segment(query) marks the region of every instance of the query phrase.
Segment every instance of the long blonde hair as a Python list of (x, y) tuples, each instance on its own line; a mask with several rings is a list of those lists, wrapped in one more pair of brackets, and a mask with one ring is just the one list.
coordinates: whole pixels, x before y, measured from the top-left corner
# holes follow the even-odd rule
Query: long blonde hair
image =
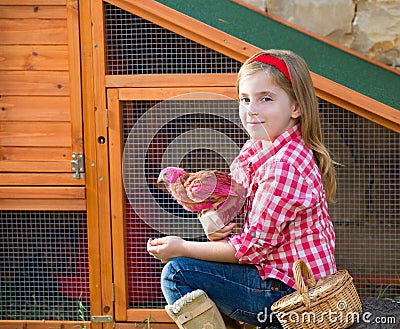
[[(336, 181), (334, 163), (328, 151), (322, 141), (322, 134), (318, 103), (308, 67), (303, 58), (293, 52), (286, 50), (279, 50), (271, 49), (256, 54), (248, 59), (243, 65), (239, 71), (236, 84), (238, 89), (239, 83), (243, 76), (250, 75), (262, 70), (266, 72), (278, 86), (285, 90), (290, 97), (297, 102), (300, 108), (301, 114), (299, 119), (300, 123), (302, 136), (307, 146), (312, 150), (315, 161), (321, 173), (322, 180), (328, 201), (334, 202), (336, 195)], [(268, 54), (284, 61), (289, 72), (290, 78), (290, 82), (276, 67), (258, 62), (247, 63), (261, 54)]]

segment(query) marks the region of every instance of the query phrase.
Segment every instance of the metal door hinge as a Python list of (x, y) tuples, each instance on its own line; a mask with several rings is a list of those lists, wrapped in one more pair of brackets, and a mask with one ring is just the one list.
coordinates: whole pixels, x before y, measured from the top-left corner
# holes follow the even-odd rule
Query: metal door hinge
[(73, 152), (72, 155), (71, 165), (73, 173), (73, 178), (80, 179), (84, 177), (84, 160), (83, 153), (79, 153)]
[(111, 316), (92, 316), (91, 318), (91, 322), (98, 323), (109, 323), (113, 321), (113, 317)]

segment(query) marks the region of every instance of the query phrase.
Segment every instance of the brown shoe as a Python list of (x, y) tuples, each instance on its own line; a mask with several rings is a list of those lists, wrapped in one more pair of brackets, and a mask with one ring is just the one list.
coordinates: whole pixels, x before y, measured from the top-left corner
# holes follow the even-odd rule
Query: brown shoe
[(196, 290), (189, 293), (179, 299), (172, 305), (167, 305), (165, 309), (169, 316), (173, 319), (180, 329), (227, 329), (220, 313), (214, 302), (208, 297), (204, 291), (200, 290)]

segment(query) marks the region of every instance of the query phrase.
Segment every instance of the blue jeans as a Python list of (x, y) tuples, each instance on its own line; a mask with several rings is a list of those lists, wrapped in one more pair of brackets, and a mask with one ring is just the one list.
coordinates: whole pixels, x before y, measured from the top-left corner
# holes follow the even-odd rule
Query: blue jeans
[(275, 279), (262, 280), (256, 267), (251, 265), (212, 262), (182, 257), (178, 257), (171, 260), (164, 266), (161, 278), (161, 285), (163, 293), (168, 304), (172, 304), (177, 300), (186, 294), (194, 290), (199, 289), (203, 290), (215, 303), (221, 312), (236, 320), (262, 327), (266, 327), (269, 325), (279, 326), (279, 323), (275, 316), (271, 315), (271, 305), (282, 297), (293, 292), (293, 289), (280, 281)]

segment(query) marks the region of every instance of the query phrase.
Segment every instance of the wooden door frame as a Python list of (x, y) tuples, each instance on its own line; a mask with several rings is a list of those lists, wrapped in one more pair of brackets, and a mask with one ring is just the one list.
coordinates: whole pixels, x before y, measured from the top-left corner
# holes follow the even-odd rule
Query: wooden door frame
[[(128, 288), (127, 266), (124, 213), (125, 205), (122, 165), (123, 144), (122, 133), (122, 123), (121, 102), (131, 100), (155, 100), (166, 99), (180, 95), (198, 93), (211, 93), (226, 96), (232, 98), (236, 97), (236, 87), (232, 83), (230, 87), (216, 87), (204, 86), (168, 88), (158, 88), (154, 87), (150, 88), (143, 87), (139, 88), (107, 88), (108, 126), (110, 177), (111, 210), (112, 226), (113, 271), (114, 303), (114, 313), (116, 322), (141, 322), (151, 316), (151, 323), (172, 323), (171, 319), (163, 309), (128, 309)], [(196, 81), (197, 74), (190, 80), (186, 74), (186, 81)], [(207, 79), (213, 79), (211, 76)]]
[[(103, 315), (114, 316), (112, 283), (112, 273), (110, 213), (109, 178), (106, 106), (106, 89), (104, 81), (105, 71), (104, 55), (105, 51), (104, 37), (103, 0), (79, 1), (79, 13), (81, 52), (80, 56), (82, 68), (82, 85), (84, 141), (86, 186), (87, 218), (90, 292), (90, 306), (91, 316), (98, 316)], [(99, 323), (91, 322), (91, 329), (98, 329), (102, 328), (109, 329), (113, 328), (114, 323)]]

